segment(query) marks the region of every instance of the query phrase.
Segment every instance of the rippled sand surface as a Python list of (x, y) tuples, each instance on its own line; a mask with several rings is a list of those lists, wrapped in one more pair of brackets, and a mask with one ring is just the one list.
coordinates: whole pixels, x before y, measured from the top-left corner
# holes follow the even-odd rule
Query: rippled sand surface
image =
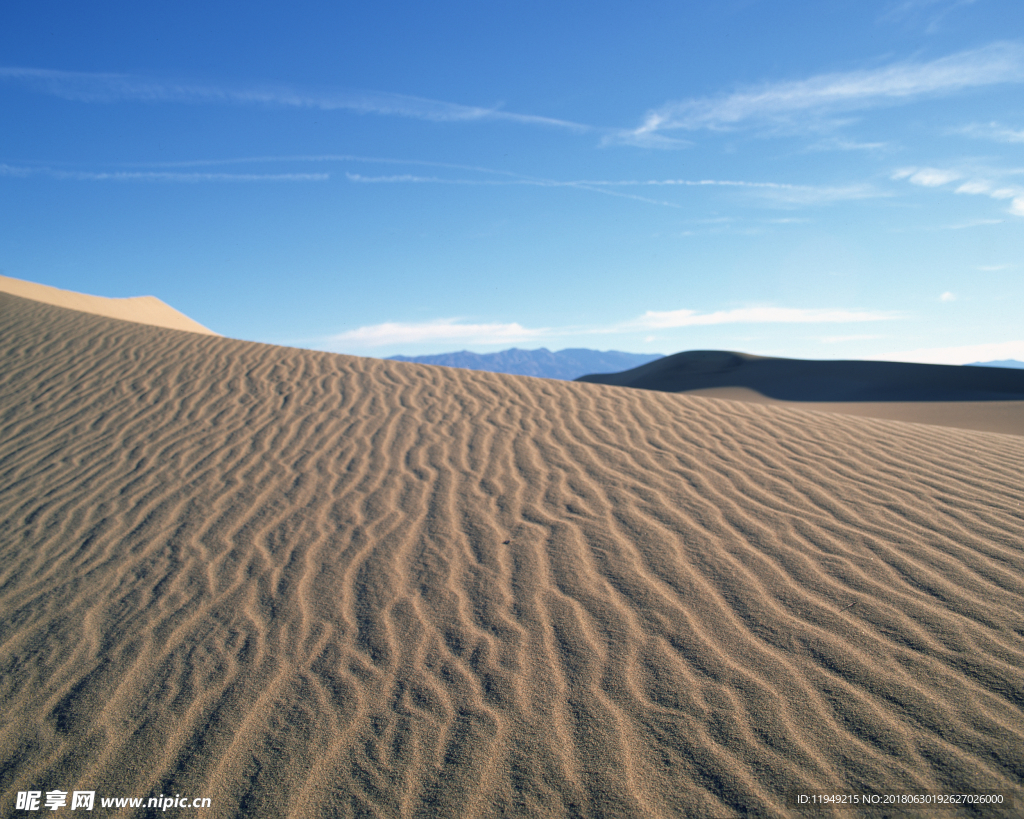
[[(0, 294), (0, 816), (15, 816), (16, 791), (91, 789), (99, 796), (189, 795), (212, 798), (212, 809), (160, 815), (288, 817), (580, 816), (665, 817), (788, 816), (791, 792), (1009, 793), (1024, 805), (1024, 438), (580, 383), (566, 383), (295, 350), (123, 322)], [(1021, 814), (962, 808), (942, 816)]]

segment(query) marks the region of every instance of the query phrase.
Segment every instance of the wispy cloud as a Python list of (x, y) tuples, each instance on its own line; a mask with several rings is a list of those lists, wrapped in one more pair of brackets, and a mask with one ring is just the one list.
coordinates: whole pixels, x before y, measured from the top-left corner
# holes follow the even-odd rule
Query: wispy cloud
[(323, 339), (323, 346), (340, 351), (344, 350), (430, 343), (492, 345), (549, 339), (570, 336), (607, 335), (626, 335), (689, 327), (730, 324), (797, 323), (837, 324), (898, 319), (898, 314), (862, 310), (765, 307), (752, 307), (706, 313), (685, 309), (670, 311), (648, 311), (637, 318), (603, 326), (587, 326), (531, 328), (518, 323), (474, 323), (452, 318), (420, 322), (389, 322), (365, 326)]
[(831, 136), (820, 140), (808, 146), (804, 150), (811, 152), (838, 151), (880, 151), (891, 150), (892, 146), (886, 142), (860, 142), (835, 136)]
[(878, 68), (824, 74), (801, 80), (770, 83), (714, 98), (693, 99), (670, 103), (648, 113), (640, 127), (608, 136), (604, 142), (667, 148), (676, 142), (669, 132), (732, 129), (745, 124), (776, 122), (802, 115), (817, 114), (839, 110), (857, 110), (1001, 83), (1024, 81), (1024, 48), (1016, 43), (1004, 42), (925, 62), (902, 62)]
[(329, 345), (338, 348), (365, 347), (369, 348), (403, 344), (415, 344), (433, 342), (471, 343), (486, 345), (518, 342), (553, 334), (549, 329), (526, 328), (517, 323), (487, 323), (481, 324), (465, 323), (457, 319), (439, 319), (434, 321), (414, 323), (390, 322), (362, 327), (332, 336), (326, 340)]
[(678, 203), (650, 198), (609, 189), (609, 185), (618, 184), (584, 180), (555, 180), (515, 175), (508, 175), (515, 178), (494, 179), (496, 178), (474, 179), (424, 176), (413, 174), (397, 174), (377, 176), (368, 176), (350, 172), (345, 175), (351, 182), (369, 184), (394, 184), (398, 183), (419, 184), (476, 185), (495, 186), (504, 185), (527, 186), (549, 188), (572, 188), (674, 208), (681, 207)]
[(964, 175), (960, 172), (946, 169), (926, 168), (919, 169), (913, 168), (897, 170), (891, 178), (895, 180), (906, 179), (912, 184), (928, 187), (937, 187), (959, 179)]
[(74, 72), (18, 67), (0, 67), (0, 81), (16, 82), (40, 92), (70, 100), (94, 103), (110, 103), (122, 101), (167, 102), (198, 104), (241, 104), (325, 110), (345, 110), (357, 113), (397, 116), (440, 122), (503, 121), (568, 129), (581, 132), (591, 130), (590, 126), (555, 118), (504, 111), (499, 105), (480, 107), (393, 93), (323, 89), (303, 89), (281, 84), (243, 87), (184, 82), (140, 77), (131, 74)]
[[(126, 163), (112, 169), (80, 170), (41, 165), (20, 165), (0, 164), (0, 176), (25, 176), (42, 175), (64, 180), (108, 181), (200, 182), (211, 181), (325, 181), (332, 178), (329, 171), (271, 173), (189, 169), (273, 164), (284, 165), (376, 164), (425, 168), (441, 172), (423, 173), (410, 172), (375, 174), (345, 171), (344, 176), (350, 182), (360, 184), (419, 184), (485, 186), (524, 186), (546, 188), (569, 188), (674, 208), (682, 207), (679, 202), (646, 196), (630, 190), (645, 189), (655, 190), (724, 188), (781, 205), (816, 205), (891, 195), (870, 184), (860, 183), (845, 185), (810, 185), (772, 181), (723, 179), (576, 179), (562, 180), (524, 175), (510, 171), (465, 164), (340, 154), (239, 157), (136, 164)], [(463, 172), (449, 175), (442, 171)]]
[(1024, 129), (1014, 129), (995, 122), (984, 124), (975, 123), (956, 129), (954, 133), (976, 138), (980, 138), (1005, 143), (1024, 143)]
[(1001, 224), (1006, 220), (1000, 219), (972, 219), (966, 221), (942, 226), (938, 229), (949, 230), (961, 230), (994, 225)]
[(523, 184), (518, 181), (479, 179), (455, 179), (432, 176), (425, 176), (413, 174), (397, 174), (370, 176), (347, 171), (345, 175), (349, 181), (368, 184), (422, 183), (433, 184), (489, 185), (502, 184)]
[(939, 297), (940, 301), (945, 302), (952, 302), (956, 300), (956, 296), (951, 292), (947, 291), (942, 293)]
[(592, 184), (608, 184), (696, 187), (714, 187), (737, 188), (783, 203), (798, 205), (824, 204), (831, 202), (871, 198), (886, 195), (871, 186), (863, 183), (841, 186), (808, 185), (762, 181), (725, 180), (705, 179), (697, 180), (669, 179), (640, 182), (609, 182)]
[(878, 334), (856, 334), (852, 335), (843, 335), (822, 337), (820, 341), (827, 344), (840, 343), (844, 343), (852, 341), (858, 341), (879, 339), (885, 337)]
[(973, 180), (961, 184), (956, 190), (957, 193), (973, 194), (987, 194), (991, 189), (991, 185), (985, 181), (977, 180)]
[[(915, 185), (940, 188), (952, 182), (963, 180), (955, 189), (955, 193), (971, 195), (984, 195), (996, 200), (1011, 200), (1008, 212), (1016, 216), (1024, 216), (1024, 189), (1018, 185), (993, 182), (992, 178), (1015, 173), (1011, 171), (994, 171), (985, 175), (979, 172), (968, 172), (955, 169), (921, 168), (900, 168), (889, 177), (894, 180), (906, 180)], [(985, 222), (975, 221), (960, 226), (974, 226)]]
[(0, 164), (0, 176), (24, 177), (36, 175), (42, 175), (57, 179), (84, 181), (132, 181), (196, 183), (213, 181), (218, 182), (293, 182), (326, 181), (331, 177), (328, 173), (272, 173), (268, 174), (240, 173), (148, 171), (82, 171), (64, 170), (47, 167), (31, 167)]
[(951, 12), (962, 7), (973, 5), (978, 0), (901, 0), (886, 11), (879, 19), (889, 22), (923, 22), (927, 33), (935, 33), (943, 19)]
[(746, 324), (773, 323), (846, 323), (887, 320), (897, 318), (897, 314), (883, 312), (839, 309), (816, 309), (773, 307), (749, 307), (701, 314), (694, 310), (684, 309), (669, 311), (647, 311), (633, 324), (650, 329), (659, 329), (741, 323)]
[[(267, 155), (151, 162), (131, 162), (119, 163), (117, 167), (125, 169), (144, 169), (143, 173), (173, 169), (249, 165), (306, 165), (313, 164), (326, 165), (342, 163), (349, 164), (378, 164), (402, 166), (416, 166), (473, 172), (498, 177), (521, 178), (520, 174), (509, 171), (472, 165), (427, 160), (380, 157), (346, 154), (302, 154), (298, 155)], [(48, 167), (38, 165), (21, 169), (26, 173), (43, 170), (53, 170)]]
[(484, 179), (453, 178), (412, 174), (392, 174), (372, 176), (349, 172), (345, 175), (350, 181), (362, 183), (410, 183), (484, 185), (522, 185), (544, 187), (567, 187), (619, 196), (672, 207), (679, 207), (678, 203), (652, 199), (622, 192), (621, 188), (699, 188), (718, 187), (740, 189), (746, 192), (781, 203), (797, 205), (809, 205), (877, 197), (888, 195), (869, 185), (861, 183), (843, 186), (821, 186), (761, 181), (698, 179), (598, 180), (594, 179), (574, 180), (555, 180), (521, 176), (501, 179), (488, 178)]

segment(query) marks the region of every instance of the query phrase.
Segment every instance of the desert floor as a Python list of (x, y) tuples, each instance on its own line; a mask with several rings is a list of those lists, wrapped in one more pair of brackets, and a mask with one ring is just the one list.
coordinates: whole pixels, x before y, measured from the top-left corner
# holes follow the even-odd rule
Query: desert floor
[[(4, 294), (0, 303), (0, 816), (14, 816), (17, 791), (95, 790), (97, 815), (144, 816), (158, 811), (100, 809), (100, 797), (209, 796), (209, 810), (170, 809), (165, 816), (352, 817), (542, 816), (665, 817), (800, 816), (786, 801), (793, 793), (1007, 794), (1015, 809), (960, 807), (940, 816), (1020, 816), (1024, 810), (1024, 437), (582, 383), (568, 383), (309, 352), (118, 320)], [(896, 811), (827, 810), (820, 816), (907, 815)]]

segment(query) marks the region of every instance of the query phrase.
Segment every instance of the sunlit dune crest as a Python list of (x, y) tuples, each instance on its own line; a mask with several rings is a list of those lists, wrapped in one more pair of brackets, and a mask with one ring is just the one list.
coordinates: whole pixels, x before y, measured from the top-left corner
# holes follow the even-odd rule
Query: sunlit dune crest
[(211, 335), (217, 334), (152, 295), (126, 298), (110, 298), (84, 294), (10, 277), (0, 275), (0, 292), (65, 308), (97, 315), (161, 327)]

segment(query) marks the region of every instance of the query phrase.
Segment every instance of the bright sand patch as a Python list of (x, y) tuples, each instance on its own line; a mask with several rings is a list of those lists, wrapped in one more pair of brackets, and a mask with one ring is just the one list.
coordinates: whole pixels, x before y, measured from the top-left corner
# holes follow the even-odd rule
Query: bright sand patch
[[(567, 383), (287, 349), (130, 323), (1, 295), (0, 323), (0, 816), (13, 816), (17, 790), (90, 789), (99, 797), (174, 794), (212, 798), (211, 810), (167, 812), (179, 816), (787, 816), (787, 792), (1010, 793), (1024, 806), (1024, 438), (580, 383)], [(1015, 814), (964, 808), (941, 816)]]
[(0, 292), (56, 306), (97, 315), (161, 327), (211, 335), (217, 334), (152, 295), (127, 298), (109, 298), (78, 293), (32, 282), (0, 275)]

